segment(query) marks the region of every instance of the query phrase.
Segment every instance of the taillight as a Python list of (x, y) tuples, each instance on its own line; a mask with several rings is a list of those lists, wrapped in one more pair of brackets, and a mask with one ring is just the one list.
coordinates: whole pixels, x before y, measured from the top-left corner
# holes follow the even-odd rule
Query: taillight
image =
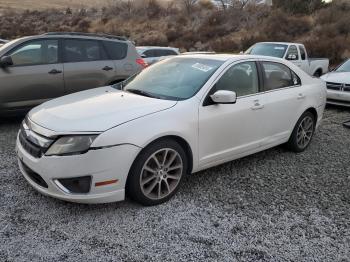
[(146, 63), (145, 60), (141, 58), (137, 59), (136, 58), (136, 63), (142, 66), (143, 69), (147, 67), (148, 67), (147, 61)]

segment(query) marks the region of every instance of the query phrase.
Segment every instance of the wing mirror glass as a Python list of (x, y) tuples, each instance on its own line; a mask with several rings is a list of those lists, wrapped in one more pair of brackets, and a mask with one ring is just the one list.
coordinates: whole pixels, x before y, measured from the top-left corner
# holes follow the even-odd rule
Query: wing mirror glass
[(236, 93), (232, 91), (224, 90), (218, 90), (220, 91), (216, 91), (213, 95), (210, 96), (213, 102), (217, 104), (232, 104), (236, 103), (237, 97)]
[(287, 60), (297, 60), (297, 56), (294, 54), (290, 54), (287, 56)]
[(0, 58), (0, 65), (1, 67), (5, 67), (12, 66), (13, 65), (13, 61), (11, 57), (12, 56), (4, 56)]

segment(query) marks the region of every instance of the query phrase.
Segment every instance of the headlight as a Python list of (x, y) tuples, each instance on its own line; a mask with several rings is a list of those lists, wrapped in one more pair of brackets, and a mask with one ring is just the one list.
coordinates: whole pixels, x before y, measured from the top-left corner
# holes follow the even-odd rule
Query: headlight
[(87, 152), (89, 149), (94, 140), (96, 139), (97, 135), (84, 135), (80, 136), (67, 136), (59, 138), (48, 150), (45, 155), (49, 156), (56, 155), (69, 155), (83, 153)]

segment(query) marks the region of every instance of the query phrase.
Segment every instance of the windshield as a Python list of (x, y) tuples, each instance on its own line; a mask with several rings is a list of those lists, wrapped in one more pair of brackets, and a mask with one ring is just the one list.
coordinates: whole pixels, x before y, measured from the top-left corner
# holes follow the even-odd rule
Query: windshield
[(261, 43), (260, 43), (253, 46), (246, 52), (247, 54), (256, 55), (270, 56), (274, 57), (283, 58), (288, 46), (283, 44), (262, 43)]
[[(122, 88), (126, 91), (142, 95), (161, 99), (174, 100), (185, 100), (195, 95), (212, 75), (224, 62), (211, 59), (191, 58), (185, 57), (177, 58), (173, 58), (162, 61), (147, 68), (140, 73), (130, 78), (122, 83)], [(121, 88), (117, 84), (114, 88)]]
[(335, 71), (338, 72), (350, 72), (350, 60), (347, 60), (347, 61), (338, 67)]

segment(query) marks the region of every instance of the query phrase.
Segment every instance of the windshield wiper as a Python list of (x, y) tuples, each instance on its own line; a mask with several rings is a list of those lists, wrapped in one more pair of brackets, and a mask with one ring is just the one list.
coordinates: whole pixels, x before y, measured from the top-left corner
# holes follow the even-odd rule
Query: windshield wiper
[(139, 95), (140, 95), (152, 98), (160, 98), (148, 92), (142, 90), (136, 89), (128, 89), (126, 90), (125, 91)]

